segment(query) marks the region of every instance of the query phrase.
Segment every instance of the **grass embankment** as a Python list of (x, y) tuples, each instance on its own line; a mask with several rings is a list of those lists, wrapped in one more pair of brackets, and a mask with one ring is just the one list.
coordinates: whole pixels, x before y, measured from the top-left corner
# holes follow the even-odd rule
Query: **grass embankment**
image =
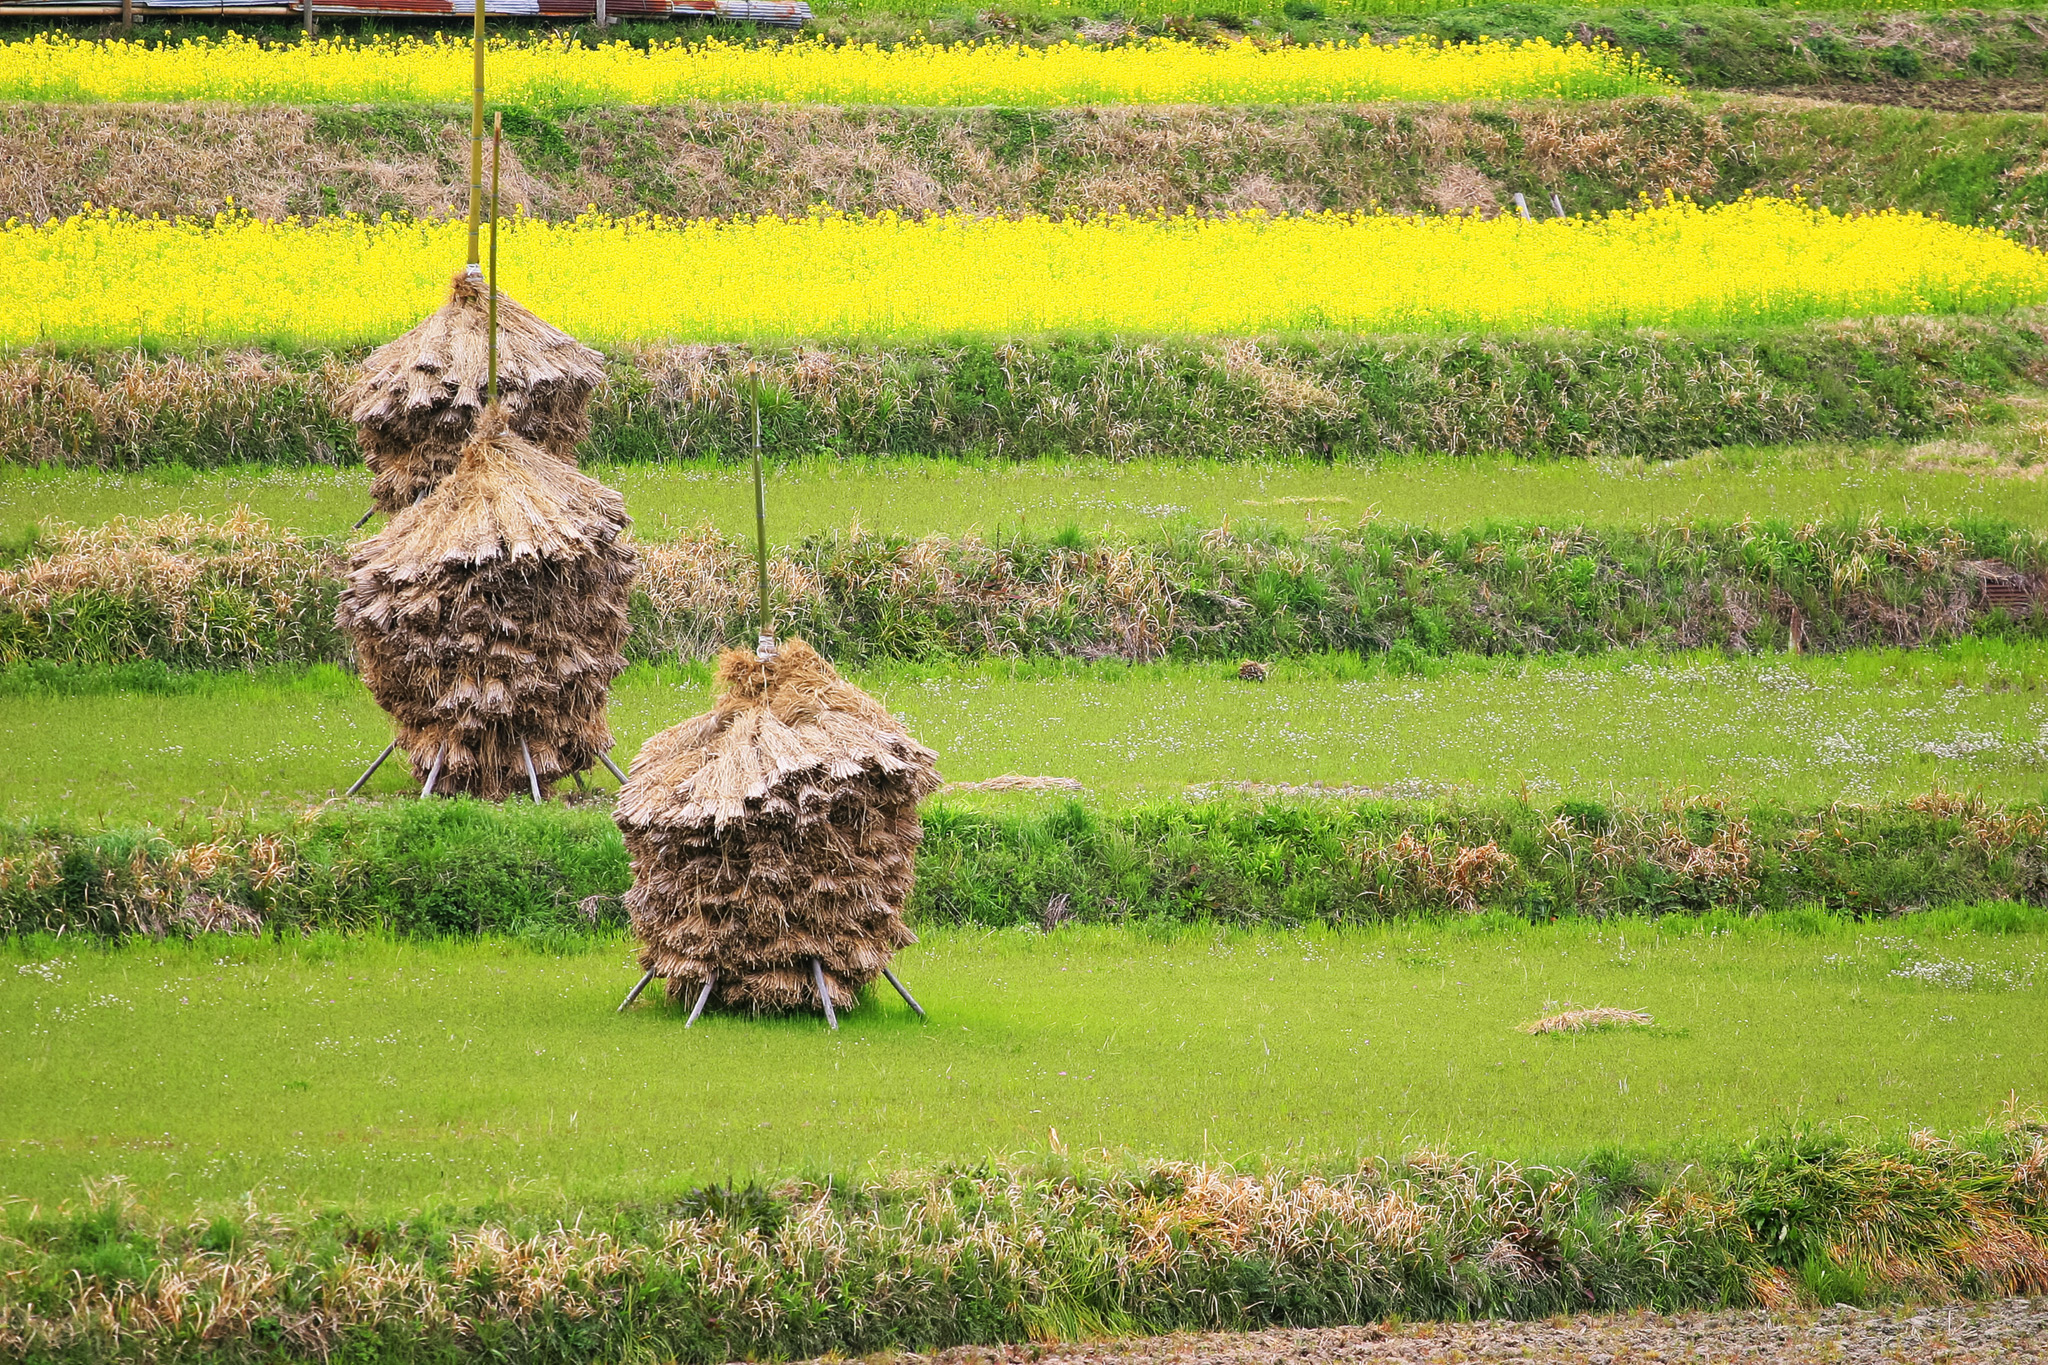
[[(1705, 522), (1758, 520), (2000, 522), (2047, 532), (2048, 425), (2031, 416), (1924, 442), (1735, 448), (1668, 461), (1528, 460), (1505, 457), (1210, 461), (1043, 459), (1029, 462), (800, 458), (770, 467), (770, 543), (782, 549), (856, 525), (886, 537), (1061, 535), (1090, 544), (1149, 540), (1182, 525), (1313, 534), (1320, 528), (1370, 519), (1443, 531), (1494, 521), (1597, 528), (1642, 527), (1673, 518)], [(245, 507), (276, 528), (317, 540), (343, 541), (366, 507), (367, 477), (360, 468), (159, 465), (133, 473), (0, 465), (0, 567), (12, 567), (37, 549), (45, 521), (87, 526), (180, 514), (218, 522)], [(708, 526), (730, 540), (753, 536), (754, 506), (750, 471), (734, 462), (586, 465), (586, 471), (624, 494), (642, 544), (666, 544), (686, 529)]]
[[(1711, 447), (1925, 436), (1958, 425), (2035, 372), (2046, 352), (2034, 310), (1994, 318), (1926, 317), (1822, 323), (1747, 331), (1580, 333), (1460, 338), (1321, 335), (1232, 340), (1074, 337), (919, 345), (629, 348), (615, 353), (591, 408), (594, 429), (582, 457), (601, 462), (746, 459), (751, 437), (738, 376), (750, 360), (767, 367), (762, 429), (771, 455), (850, 457), (1087, 455), (1174, 460), (1493, 452), (1530, 456), (1678, 456)], [(0, 461), (130, 469), (159, 464), (355, 464), (359, 457), (339, 400), (363, 351), (210, 351), (149, 355), (132, 348), (26, 352), (0, 358)]]
[[(1969, 899), (2048, 899), (2042, 828), (2044, 711), (2038, 673), (1979, 655), (1973, 668), (1913, 654), (1805, 668), (1537, 668), (1520, 678), (1482, 671), (1433, 679), (1300, 680), (1253, 688), (1184, 669), (1007, 680), (992, 672), (925, 683), (862, 678), (936, 748), (956, 781), (1020, 772), (1087, 779), (1090, 799), (951, 793), (930, 807), (913, 915), (919, 923), (1035, 924), (1056, 901), (1082, 920), (1350, 921), (1489, 908), (1521, 914), (1660, 912), (1815, 903), (1865, 913)], [(0, 725), (18, 774), (0, 847), (0, 930), (180, 933), (222, 920), (428, 933), (520, 932), (541, 941), (617, 922), (628, 867), (606, 808), (414, 802), (399, 760), (372, 784), (395, 801), (307, 808), (350, 782), (388, 736), (388, 723), (353, 683), (277, 688), (206, 680), (197, 694), (7, 700)], [(619, 690), (613, 724), (642, 734), (702, 709), (705, 693), (641, 679)]]
[[(923, 1026), (890, 994), (847, 1014), (836, 1037), (814, 1019), (707, 1018), (685, 1035), (679, 1010), (654, 1000), (621, 1018), (613, 1009), (638, 974), (617, 938), (562, 955), (499, 942), (400, 945), (367, 938), (146, 944), (111, 950), (46, 938), (11, 949), (0, 1018), (16, 1045), (0, 1061), (6, 1093), (37, 1096), (4, 1116), (6, 1197), (49, 1202), (111, 1172), (153, 1202), (334, 1200), (360, 1208), (672, 1199), (695, 1184), (798, 1174), (843, 1177), (1057, 1146), (1325, 1167), (1439, 1143), (1529, 1159), (1580, 1158), (1605, 1147), (1651, 1157), (1696, 1155), (1805, 1122), (1867, 1139), (1915, 1123), (1964, 1129), (2010, 1092), (2039, 1093), (2048, 1076), (2033, 1040), (2042, 1014), (2042, 912), (2009, 906), (1858, 927), (1824, 917), (1382, 927), (1273, 934), (1159, 930), (935, 931), (899, 965), (932, 1016)], [(1648, 1010), (1655, 1028), (1531, 1038), (1517, 1027), (1572, 1003)]]
[[(842, 663), (1037, 657), (1128, 661), (1265, 658), (1352, 652), (1384, 656), (1398, 672), (1450, 651), (1513, 655), (1714, 648), (1744, 654), (1928, 645), (1975, 635), (2029, 639), (2041, 633), (2047, 548), (2038, 530), (1988, 521), (1955, 526), (1665, 522), (1641, 531), (1492, 524), (1443, 532), (1370, 520), (1357, 528), (1306, 534), (1173, 524), (1155, 539), (1094, 542), (1074, 525), (1048, 536), (899, 538), (852, 531), (811, 537), (771, 558), (771, 603), (779, 634), (802, 636)], [(334, 619), (345, 564), (338, 545), (305, 539), (241, 516), (210, 524), (179, 517), (90, 528), (44, 527), (52, 540), (0, 572), (0, 662), (243, 668), (349, 659)], [(705, 660), (756, 630), (749, 546), (704, 527), (640, 549), (627, 657), (652, 662)]]
[[(1517, 191), (1545, 218), (1554, 193), (1569, 213), (1604, 212), (1671, 192), (1712, 203), (1751, 193), (1804, 196), (1842, 213), (1897, 208), (1998, 229), (2035, 244), (2048, 214), (2048, 125), (2031, 113), (1975, 114), (1854, 106), (1821, 107), (1736, 96), (1709, 101), (1657, 96), (1587, 103), (1271, 108), (926, 109), (714, 104), (658, 109), (519, 112), (507, 117), (505, 201), (548, 219), (572, 218), (592, 206), (619, 217), (647, 211), (682, 220), (772, 213), (800, 217), (820, 203), (847, 213), (1031, 213), (1295, 211), (1509, 212)], [(67, 217), (87, 203), (168, 217), (209, 217), (230, 202), (263, 218), (351, 213), (431, 217), (460, 202), (466, 171), (467, 108), (262, 109), (0, 104), (0, 155), (14, 171), (0, 186), (0, 219)]]
[(2043, 1124), (2020, 1114), (1948, 1143), (1933, 1137), (1861, 1147), (1810, 1134), (1776, 1138), (1676, 1175), (1642, 1172), (1620, 1157), (1575, 1168), (1526, 1167), (1425, 1153), (1335, 1176), (1245, 1175), (1210, 1164), (1164, 1163), (1112, 1172), (1064, 1161), (926, 1172), (877, 1183), (794, 1184), (774, 1194), (706, 1187), (671, 1205), (556, 1219), (428, 1215), (379, 1220), (236, 1205), (206, 1220), (135, 1209), (116, 1188), (83, 1208), (11, 1210), (0, 1350), (38, 1360), (305, 1358), (576, 1361), (650, 1354), (696, 1362), (1079, 1338), (1187, 1329), (1365, 1324), (1384, 1319), (1534, 1317), (1581, 1311), (2004, 1297), (2039, 1286), (2048, 1258), (2037, 1186)]

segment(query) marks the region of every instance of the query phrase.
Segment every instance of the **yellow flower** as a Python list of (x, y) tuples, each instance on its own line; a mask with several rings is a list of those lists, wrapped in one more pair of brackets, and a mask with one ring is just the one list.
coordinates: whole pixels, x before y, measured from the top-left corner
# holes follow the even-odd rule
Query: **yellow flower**
[[(1326, 328), (1360, 331), (1745, 324), (1891, 312), (2001, 309), (2048, 300), (2048, 257), (1995, 234), (1904, 212), (1847, 217), (1789, 200), (1752, 198), (1712, 208), (1672, 201), (1590, 218), (1537, 220), (1349, 214), (994, 219), (817, 213), (801, 218), (694, 223), (588, 213), (562, 224), (515, 216), (501, 225), (502, 285), (547, 319), (594, 343), (807, 336), (892, 337), (1083, 330), (1149, 334), (1240, 334)], [(148, 220), (97, 210), (43, 225), (15, 223), (0, 231), (0, 344), (281, 340), (321, 346), (383, 341), (440, 304), (466, 245), (462, 220), (273, 222), (225, 214), (210, 222)]]

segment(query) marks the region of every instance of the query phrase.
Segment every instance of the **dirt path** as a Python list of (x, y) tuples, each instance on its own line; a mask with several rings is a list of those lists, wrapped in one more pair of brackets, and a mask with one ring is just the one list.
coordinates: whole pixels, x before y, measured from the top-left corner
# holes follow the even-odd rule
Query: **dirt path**
[(1953, 79), (1933, 81), (1881, 80), (1763, 88), (1741, 92), (1854, 104), (1899, 106), (1958, 112), (2048, 112), (2048, 83), (2038, 80), (1980, 79)]
[(2048, 1298), (2017, 1299), (1929, 1308), (1868, 1311), (1840, 1308), (1804, 1314), (1733, 1312), (1460, 1324), (1432, 1324), (1175, 1336), (1092, 1344), (955, 1349), (933, 1356), (872, 1357), (897, 1364), (974, 1365), (1029, 1361), (1044, 1365), (1261, 1365), (1271, 1362), (1342, 1362), (1346, 1365), (1428, 1365), (1513, 1359), (1545, 1365), (1635, 1365), (1639, 1362), (1767, 1362), (1771, 1365), (1890, 1365), (2019, 1365), (2048, 1361)]

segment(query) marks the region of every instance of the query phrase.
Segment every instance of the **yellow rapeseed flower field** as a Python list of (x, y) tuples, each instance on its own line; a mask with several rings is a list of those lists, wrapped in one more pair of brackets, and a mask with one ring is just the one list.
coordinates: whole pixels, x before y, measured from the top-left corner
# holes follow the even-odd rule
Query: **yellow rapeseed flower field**
[[(1901, 212), (1847, 218), (1796, 202), (1759, 198), (1707, 209), (1679, 202), (1586, 219), (1361, 216), (1043, 219), (844, 217), (677, 223), (589, 215), (570, 223), (510, 219), (500, 239), (503, 287), (550, 320), (593, 343), (764, 338), (992, 335), (1072, 330), (1151, 334), (1244, 334), (1305, 329), (1428, 330), (1777, 322), (1824, 316), (2004, 308), (2048, 299), (2048, 257), (1992, 233)], [(62, 221), (0, 227), (0, 344), (230, 341), (341, 344), (389, 339), (439, 304), (464, 251), (462, 222), (268, 221), (225, 215), (209, 223), (148, 220), (97, 212)]]
[[(933, 106), (1002, 104), (1034, 106), (1147, 103), (1274, 104), (1485, 98), (1602, 98), (1669, 88), (1672, 82), (1637, 58), (1605, 47), (1488, 40), (1454, 47), (1413, 39), (1389, 46), (1338, 44), (1261, 49), (1247, 42), (1218, 46), (1168, 40), (1105, 48), (1066, 43), (1042, 49), (1013, 44), (841, 46), (810, 39), (772, 46), (659, 41), (643, 51), (621, 41), (588, 48), (560, 39), (534, 42), (492, 41), (488, 79), (493, 102), (536, 108), (738, 100)], [(156, 47), (46, 35), (0, 45), (0, 99), (60, 102), (212, 100), (243, 103), (400, 102), (467, 103), (472, 91), (468, 40), (446, 35), (353, 42), (326, 40), (267, 46), (239, 36)]]

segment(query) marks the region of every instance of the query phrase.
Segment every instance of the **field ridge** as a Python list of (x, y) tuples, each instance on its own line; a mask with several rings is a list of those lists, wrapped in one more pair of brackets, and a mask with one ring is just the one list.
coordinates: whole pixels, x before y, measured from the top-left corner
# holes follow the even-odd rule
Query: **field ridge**
[[(1681, 796), (1638, 807), (1574, 800), (1549, 808), (1524, 800), (1438, 801), (1302, 788), (1289, 795), (1231, 794), (1110, 811), (1059, 798), (1026, 809), (982, 811), (943, 798), (927, 810), (911, 922), (1012, 928), (1067, 922), (1297, 926), (1500, 913), (1520, 917), (1801, 912), (1883, 916), (1939, 904), (2048, 901), (2048, 808), (1937, 791), (1906, 800), (1808, 807)], [(428, 937), (502, 932), (543, 944), (615, 932), (625, 924), (619, 897), (631, 882), (623, 845), (604, 802), (532, 807), (406, 801), (326, 803), (295, 816), (186, 815), (175, 827), (93, 828), (68, 820), (0, 824), (0, 934), (133, 936), (374, 931)]]

